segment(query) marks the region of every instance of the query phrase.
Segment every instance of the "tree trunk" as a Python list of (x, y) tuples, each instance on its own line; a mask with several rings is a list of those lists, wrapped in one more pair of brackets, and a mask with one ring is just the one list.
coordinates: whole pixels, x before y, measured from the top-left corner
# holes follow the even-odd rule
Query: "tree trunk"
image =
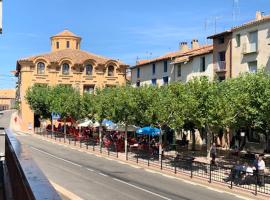
[(196, 141), (195, 135), (195, 131), (192, 127), (191, 133), (192, 131), (192, 151), (193, 151), (197, 150), (195, 149)]
[(64, 120), (64, 137), (66, 140), (66, 117)]
[(51, 127), (52, 135), (54, 131), (53, 120), (53, 116), (51, 119)]
[(127, 129), (128, 127), (126, 123), (125, 126), (125, 154), (127, 158), (128, 154), (128, 147), (127, 134)]
[(162, 142), (163, 144), (162, 139), (162, 131), (161, 126), (159, 126), (160, 130), (159, 141), (159, 161), (161, 161), (162, 157), (163, 148), (162, 147)]
[(99, 126), (100, 124), (99, 129), (99, 144), (101, 150), (102, 147), (102, 129), (101, 131), (102, 127), (102, 121), (98, 122), (100, 123)]
[(207, 124), (206, 126), (206, 145), (207, 149), (206, 147), (207, 151), (207, 157), (209, 160), (210, 156), (210, 151), (212, 140), (212, 133), (209, 127), (208, 126)]

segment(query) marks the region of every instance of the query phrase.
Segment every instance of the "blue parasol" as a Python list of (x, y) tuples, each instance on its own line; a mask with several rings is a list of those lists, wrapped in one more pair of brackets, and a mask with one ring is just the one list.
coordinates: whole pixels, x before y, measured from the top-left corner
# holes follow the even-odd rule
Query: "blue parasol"
[(143, 135), (156, 136), (160, 135), (160, 129), (148, 126), (149, 127), (144, 127), (137, 130), (136, 133), (140, 135)]

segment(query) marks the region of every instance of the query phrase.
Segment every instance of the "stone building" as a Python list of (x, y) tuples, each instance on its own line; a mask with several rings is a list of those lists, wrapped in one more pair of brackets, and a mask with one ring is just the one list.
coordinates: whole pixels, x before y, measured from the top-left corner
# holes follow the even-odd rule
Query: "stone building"
[(86, 92), (93, 92), (95, 88), (112, 87), (118, 85), (124, 85), (126, 82), (126, 68), (129, 66), (116, 59), (108, 58), (81, 50), (80, 49), (82, 39), (78, 36), (67, 30), (64, 30), (63, 32), (51, 37), (51, 52), (20, 59), (17, 62), (16, 71), (16, 75), (18, 78), (18, 85), (17, 98), (20, 102), (19, 116), (21, 119), (22, 125), (21, 123), (22, 130), (33, 130), (34, 126), (34, 121), (38, 120), (34, 118), (34, 114), (30, 109), (24, 98), (27, 89), (34, 84), (43, 84), (54, 85), (58, 84), (69, 85), (79, 90), (81, 93)]

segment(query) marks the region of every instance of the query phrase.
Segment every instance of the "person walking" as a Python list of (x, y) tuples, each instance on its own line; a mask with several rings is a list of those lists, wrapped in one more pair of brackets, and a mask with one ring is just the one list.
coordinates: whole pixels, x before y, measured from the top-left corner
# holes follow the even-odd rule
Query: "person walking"
[(215, 162), (217, 154), (216, 145), (217, 144), (213, 143), (210, 150), (210, 154), (212, 161), (211, 159), (211, 164), (214, 165), (216, 165), (216, 160)]
[(258, 168), (258, 185), (260, 186), (264, 186), (264, 177), (265, 167), (265, 163), (262, 156), (260, 156), (257, 164)]

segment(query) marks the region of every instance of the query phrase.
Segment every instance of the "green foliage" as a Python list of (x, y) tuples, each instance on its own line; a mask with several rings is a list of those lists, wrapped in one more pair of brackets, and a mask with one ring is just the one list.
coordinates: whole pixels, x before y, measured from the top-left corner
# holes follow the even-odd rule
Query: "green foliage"
[(42, 116), (42, 118), (48, 119), (52, 115), (50, 114), (51, 102), (50, 97), (51, 89), (49, 86), (45, 85), (36, 84), (29, 88), (28, 89), (26, 93), (25, 98), (29, 105), (31, 109), (32, 110), (37, 114)]
[(78, 91), (70, 86), (62, 85), (58, 85), (52, 88), (50, 93), (49, 98), (51, 102), (50, 111), (51, 112), (59, 113), (61, 116), (61, 118), (65, 119), (68, 117), (70, 117), (74, 119), (79, 119), (81, 114), (81, 97), (79, 91)]
[(112, 88), (97, 89), (95, 93), (91, 94), (84, 94), (80, 96), (79, 92), (71, 87), (60, 85), (54, 87), (50, 87), (42, 85), (35, 85), (27, 91), (26, 99), (32, 110), (46, 118), (50, 117), (50, 112), (55, 112), (60, 113), (63, 118), (70, 117), (77, 119), (88, 117), (89, 118), (100, 121), (107, 118), (113, 120), (115, 123), (132, 124), (140, 126), (150, 125), (163, 127), (163, 124), (175, 129), (207, 129), (213, 133), (218, 133), (220, 129), (233, 128), (253, 128), (263, 130), (270, 130), (270, 75), (264, 71), (260, 71), (257, 73), (244, 74), (237, 78), (224, 81), (223, 82), (211, 81), (204, 77), (194, 79), (185, 84), (178, 82), (168, 85), (160, 87), (146, 86), (136, 88), (129, 86), (124, 86)]

